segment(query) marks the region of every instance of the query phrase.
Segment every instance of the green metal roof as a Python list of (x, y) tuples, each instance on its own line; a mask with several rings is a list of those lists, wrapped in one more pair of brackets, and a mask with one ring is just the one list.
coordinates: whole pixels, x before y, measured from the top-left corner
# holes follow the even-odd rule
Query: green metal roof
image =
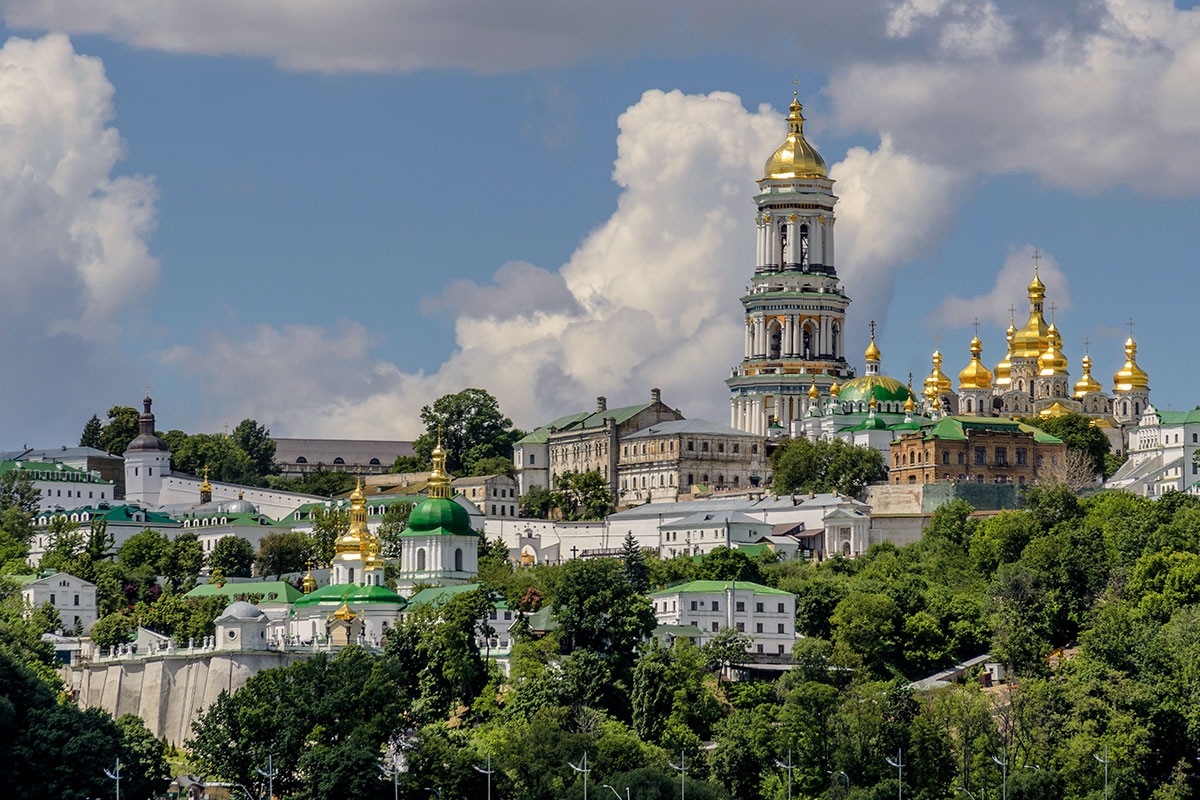
[(1200, 423), (1200, 409), (1194, 409), (1187, 411), (1159, 411), (1157, 412), (1161, 425), (1177, 425), (1193, 423)]
[(651, 597), (667, 596), (676, 594), (701, 593), (720, 593), (725, 592), (732, 588), (753, 590), (754, 594), (777, 595), (791, 595), (791, 593), (753, 582), (745, 581), (696, 580), (653, 593)]
[[(461, 585), (438, 587), (429, 587), (418, 592), (407, 600), (407, 606), (426, 604), (440, 606), (450, 601), (453, 597), (471, 592), (480, 589), (483, 585), (479, 583), (470, 583)], [(507, 608), (506, 602), (502, 599), (493, 604), (495, 608)]]
[(89, 520), (101, 518), (112, 523), (132, 522), (135, 513), (140, 513), (144, 515), (144, 519), (136, 524), (179, 525), (178, 520), (164, 513), (144, 509), (134, 505), (120, 504), (104, 508), (97, 506), (84, 506), (60, 511), (56, 510), (39, 513), (39, 516), (46, 516), (50, 517), (88, 514)]
[(970, 430), (1032, 433), (1036, 442), (1044, 444), (1063, 444), (1062, 440), (1039, 429), (1013, 419), (1004, 418), (946, 416), (920, 428), (924, 433), (924, 439), (928, 440), (934, 437), (950, 441), (966, 441)]
[(59, 481), (111, 486), (113, 482), (94, 476), (89, 472), (57, 462), (52, 463), (48, 462), (6, 460), (0, 462), (0, 475), (15, 470), (19, 463), (21, 472), (43, 473), (32, 477), (35, 480)]
[(334, 607), (340, 606), (343, 602), (350, 606), (367, 604), (406, 605), (404, 598), (386, 587), (374, 586), (363, 586), (355, 584), (336, 584), (322, 587), (302, 596), (293, 603), (292, 610), (323, 605)]
[(196, 598), (222, 596), (232, 599), (245, 595), (261, 595), (263, 602), (280, 602), (293, 603), (305, 595), (286, 581), (251, 581), (249, 582), (226, 582), (219, 584), (213, 583), (198, 585), (184, 595), (185, 598)]
[(558, 430), (567, 429), (590, 416), (590, 412), (580, 412), (559, 418), (546, 425), (538, 427), (516, 442), (516, 444), (547, 444), (549, 431), (552, 427)]
[(841, 386), (837, 402), (844, 403), (868, 402), (872, 397), (881, 402), (897, 402), (902, 403), (911, 397), (916, 400), (913, 394), (906, 385), (891, 377), (880, 375), (868, 375), (852, 379)]

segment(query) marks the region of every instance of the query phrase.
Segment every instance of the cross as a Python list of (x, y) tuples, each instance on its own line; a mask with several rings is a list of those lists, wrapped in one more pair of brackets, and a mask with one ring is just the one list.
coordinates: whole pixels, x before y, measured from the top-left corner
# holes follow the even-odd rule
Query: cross
[(798, 86), (802, 83), (801, 82), (796, 74), (791, 82), (794, 88), (794, 99), (798, 100)]
[(1041, 258), (1040, 251), (1035, 247), (1033, 258), (1035, 265), (1035, 274), (1037, 273), (1039, 265)]
[(1083, 342), (1085, 346), (1085, 354), (1088, 354), (1090, 351), (1090, 339), (1086, 337)]
[(874, 340), (875, 336), (876, 322), (872, 319), (869, 324), (871, 337), (872, 341)]
[(151, 384), (147, 383), (146, 385), (145, 383), (145, 391), (147, 395), (149, 395), (151, 388)]
[(1131, 317), (1128, 321), (1127, 324), (1129, 331), (1130, 339), (1133, 335), (1134, 326), (1134, 322)]
[(1010, 304), (1009, 308), (1010, 314), (1010, 324), (1015, 323), (1015, 314), (1016, 308), (1014, 304)]
[(1055, 313), (1057, 308), (1056, 304), (1052, 302), (1050, 305), (1051, 316), (1052, 324), (1055, 319)]
[(913, 377), (913, 373), (909, 371), (908, 376), (908, 387), (911, 391)]
[(571, 548), (572, 556), (573, 560), (577, 558), (578, 549), (576, 545)]
[(975, 318), (973, 323), (974, 329), (974, 334), (977, 339), (978, 333), (978, 329), (979, 323), (978, 318)]

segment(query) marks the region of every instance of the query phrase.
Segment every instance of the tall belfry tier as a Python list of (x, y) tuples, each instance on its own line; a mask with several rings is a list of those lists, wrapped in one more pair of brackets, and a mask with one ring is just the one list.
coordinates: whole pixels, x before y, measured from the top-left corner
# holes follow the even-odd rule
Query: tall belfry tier
[[(855, 377), (845, 357), (845, 314), (850, 301), (841, 287), (835, 265), (834, 233), (836, 196), (823, 158), (804, 138), (802, 106), (796, 96), (790, 106), (786, 138), (767, 161), (756, 198), (757, 251), (754, 272), (742, 301), (745, 312), (744, 356), (726, 382), (731, 392), (731, 426), (759, 435), (792, 430), (792, 423), (803, 419), (812, 404), (829, 397), (829, 389), (836, 381)], [(810, 388), (816, 385), (819, 398), (810, 399)]]

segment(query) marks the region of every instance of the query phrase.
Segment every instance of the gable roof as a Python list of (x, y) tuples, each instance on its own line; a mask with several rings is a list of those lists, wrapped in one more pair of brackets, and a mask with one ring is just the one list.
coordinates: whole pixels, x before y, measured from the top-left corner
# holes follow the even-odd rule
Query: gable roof
[(721, 424), (703, 419), (682, 419), (656, 423), (627, 435), (626, 439), (685, 434), (717, 436), (735, 436), (745, 438), (761, 439), (762, 437)]
[(748, 581), (695, 580), (652, 593), (650, 597), (670, 596), (676, 594), (701, 593), (723, 593), (732, 588), (744, 590), (753, 590), (754, 594), (777, 595), (784, 595), (793, 596), (789, 592)]
[(921, 427), (924, 441), (936, 437), (940, 439), (952, 441), (967, 441), (969, 432), (974, 430), (1013, 433), (1020, 432), (1033, 434), (1034, 441), (1041, 444), (1063, 444), (1062, 440), (1037, 428), (1010, 418), (946, 416)]

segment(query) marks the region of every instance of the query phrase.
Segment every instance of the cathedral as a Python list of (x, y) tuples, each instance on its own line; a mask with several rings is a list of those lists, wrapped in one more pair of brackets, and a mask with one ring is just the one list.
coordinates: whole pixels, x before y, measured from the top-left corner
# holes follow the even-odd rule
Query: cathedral
[(846, 311), (851, 302), (837, 276), (834, 241), (836, 196), (823, 157), (805, 140), (803, 107), (796, 93), (789, 108), (786, 139), (767, 160), (756, 197), (757, 252), (753, 275), (741, 300), (745, 314), (744, 355), (725, 382), (731, 393), (731, 426), (747, 432), (772, 437), (788, 435), (872, 445), (882, 450), (905, 431), (918, 429), (946, 416), (981, 417), (1051, 417), (1073, 412), (1087, 415), (1112, 438), (1114, 450), (1123, 451), (1123, 429), (1135, 425), (1149, 404), (1149, 378), (1136, 361), (1137, 347), (1131, 333), (1124, 345), (1124, 365), (1115, 372), (1111, 394), (1092, 376), (1092, 358), (1086, 350), (1080, 361), (1081, 377), (1072, 384), (1062, 336), (1053, 319), (1045, 319), (1046, 288), (1038, 275), (1036, 255), (1028, 291), (1029, 317), (1019, 330), (1013, 322), (1006, 331), (1006, 355), (991, 371), (983, 364), (983, 344), (976, 333), (968, 345), (969, 362), (959, 373), (957, 387), (944, 372), (941, 350), (932, 353), (932, 369), (919, 388), (883, 374), (873, 321), (861, 377), (845, 356)]

